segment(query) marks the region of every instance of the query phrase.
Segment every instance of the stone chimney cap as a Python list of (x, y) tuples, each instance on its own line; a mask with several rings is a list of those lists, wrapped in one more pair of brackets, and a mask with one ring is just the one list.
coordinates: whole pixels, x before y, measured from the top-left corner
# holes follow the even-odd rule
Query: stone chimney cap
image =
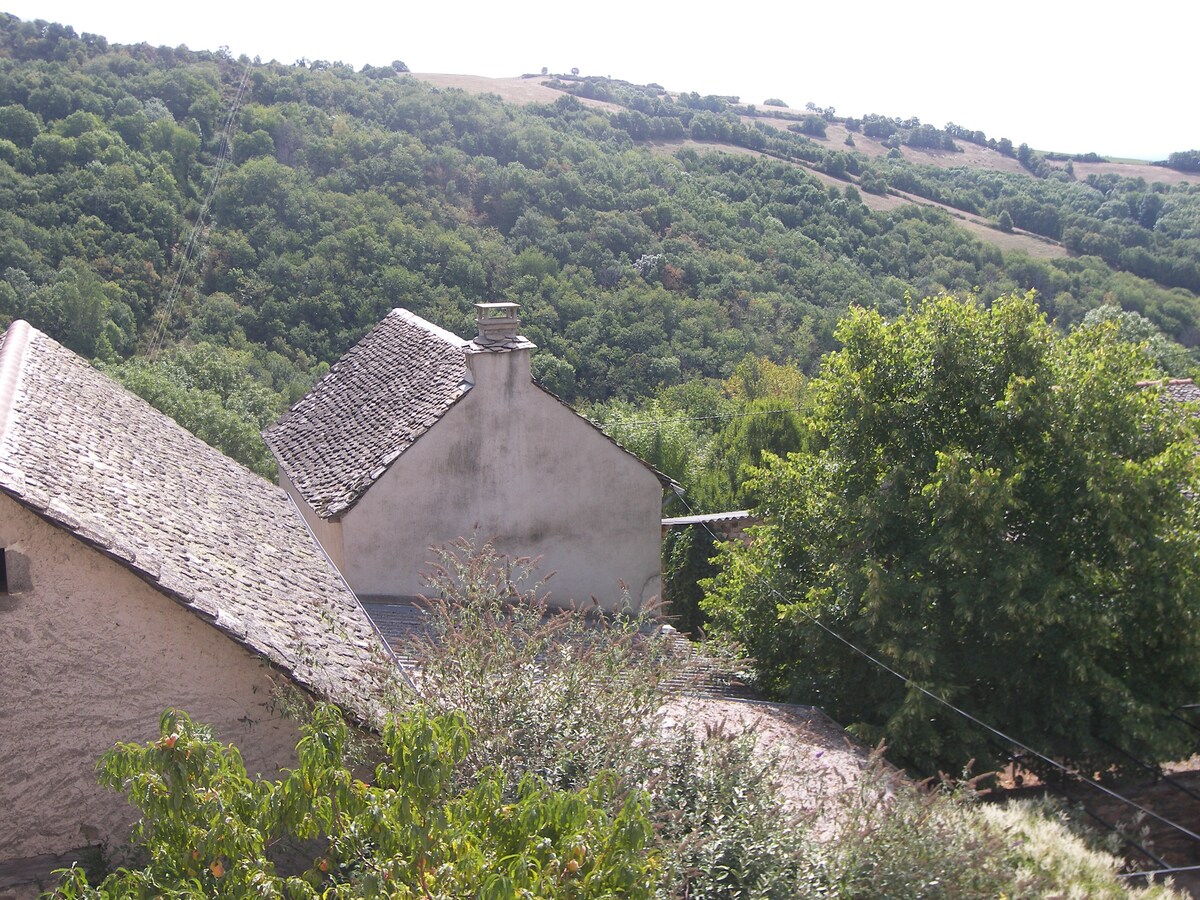
[(520, 321), (517, 315), (519, 304), (512, 302), (498, 302), (496, 303), (476, 303), (478, 333), (472, 343), (480, 348), (515, 349), (514, 344), (527, 343), (518, 334)]

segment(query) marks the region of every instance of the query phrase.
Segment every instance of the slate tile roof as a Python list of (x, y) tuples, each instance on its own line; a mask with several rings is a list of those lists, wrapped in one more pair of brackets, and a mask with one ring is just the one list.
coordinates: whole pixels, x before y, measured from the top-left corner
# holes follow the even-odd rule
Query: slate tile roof
[[(277, 423), (266, 430), (263, 436), (285, 475), (320, 518), (335, 518), (351, 509), (396, 460), (473, 387), (465, 356), (469, 353), (534, 349), (535, 345), (519, 336), (486, 344), (460, 338), (400, 307), (392, 311), (331, 368), (330, 372)], [(678, 487), (671, 479), (640, 460), (668, 487)], [(550, 397), (570, 409), (569, 404), (537, 385)], [(608, 438), (621, 452), (630, 452)], [(581, 415), (581, 421), (596, 427)]]
[(395, 309), (333, 366), (328, 374), (276, 424), (264, 431), (264, 437), (286, 475), (313, 510), (323, 518), (336, 516), (351, 508), (392, 463), (451, 408), (471, 388), (464, 351), (469, 343), (403, 309)]
[(372, 719), (390, 666), (382, 640), (358, 601), (316, 543), (287, 493), (227, 458), (24, 321), (16, 321), (0, 339), (0, 490), (37, 514), (93, 546), (322, 697), (334, 701), (365, 721)]
[(1194, 384), (1192, 379), (1171, 379), (1161, 383), (1164, 395), (1177, 402), (1200, 402), (1200, 387)]

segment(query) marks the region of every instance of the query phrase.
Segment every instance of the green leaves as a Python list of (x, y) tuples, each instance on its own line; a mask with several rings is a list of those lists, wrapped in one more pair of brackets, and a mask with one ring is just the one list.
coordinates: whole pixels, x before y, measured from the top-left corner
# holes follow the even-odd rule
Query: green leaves
[[(461, 715), (427, 716), (420, 708), (386, 723), (374, 785), (353, 778), (346, 759), (348, 728), (334, 707), (319, 705), (297, 746), (299, 765), (276, 782), (248, 778), (236, 748), (219, 745), (208, 730), (175, 709), (163, 713), (160, 739), (145, 745), (119, 744), (99, 764), (102, 783), (125, 792), (143, 814), (135, 839), (149, 862), (142, 869), (120, 869), (92, 889), (78, 870), (68, 872), (59, 893), (65, 897), (121, 897), (133, 895), (307, 897), (650, 897), (659, 862), (649, 850), (654, 837), (642, 797), (636, 792), (619, 801), (603, 777), (576, 792), (554, 791), (534, 775), (524, 777), (509, 798), (504, 776), (493, 768), (463, 787), (457, 772), (469, 749), (469, 733)], [(297, 868), (295, 850), (301, 846), (319, 853), (307, 868)]]
[[(1200, 541), (1194, 503), (1183, 491), (1197, 484), (1194, 419), (1165, 408), (1155, 392), (1136, 387), (1152, 368), (1144, 349), (1119, 341), (1115, 324), (1100, 324), (1060, 337), (1029, 297), (1003, 297), (991, 305), (943, 296), (924, 301), (890, 324), (874, 311), (852, 310), (837, 330), (845, 349), (831, 356), (813, 386), (815, 404), (808, 419), (812, 449), (768, 462), (758, 487), (768, 523), (752, 548), (729, 548), (705, 608), (750, 649), (763, 667), (765, 684), (789, 698), (824, 704), (837, 719), (885, 737), (897, 757), (925, 771), (956, 770), (972, 757), (1002, 761), (1004, 752), (961, 718), (933, 704), (824, 633), (796, 610), (801, 606), (840, 634), (941, 696), (1042, 750), (1097, 769), (1121, 763), (1105, 741), (1150, 759), (1169, 758), (1191, 746), (1186, 735), (1162, 713), (1200, 692), (1200, 638), (1194, 628), (1162, 628), (1163, 622), (1195, 622)], [(782, 635), (765, 625), (781, 605), (788, 610)]]

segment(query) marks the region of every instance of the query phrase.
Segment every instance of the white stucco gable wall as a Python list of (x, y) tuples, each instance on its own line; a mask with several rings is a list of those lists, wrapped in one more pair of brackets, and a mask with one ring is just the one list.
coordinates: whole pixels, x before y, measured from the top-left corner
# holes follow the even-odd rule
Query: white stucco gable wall
[(329, 559), (340, 571), (344, 572), (344, 555), (340, 519), (322, 519), (308, 504), (285, 472), (280, 468), (278, 475), (279, 485), (286, 491), (305, 522), (309, 530), (319, 543)]
[(430, 546), (445, 546), (461, 536), (490, 541), (505, 555), (541, 557), (540, 572), (555, 574), (546, 586), (557, 605), (596, 597), (607, 609), (619, 608), (626, 592), (633, 605), (640, 606), (660, 592), (660, 527), (662, 486), (654, 473), (566, 406), (530, 382), (528, 351), (473, 353), (469, 358), (475, 382), (470, 391), (394, 463), (341, 520), (344, 574), (359, 595), (412, 596), (428, 590), (418, 574), (430, 571)]
[(136, 813), (121, 796), (96, 785), (94, 763), (117, 741), (146, 741), (157, 736), (160, 713), (169, 706), (182, 708), (199, 721), (212, 724), (220, 740), (238, 745), (249, 772), (270, 775), (295, 763), (296, 725), (272, 712), (272, 679), (259, 658), (113, 561), (0, 494), (0, 547), (6, 551), (12, 592), (0, 596), (0, 743), (6, 768), (0, 782), (0, 861), (61, 852), (106, 839), (115, 848), (124, 842)]

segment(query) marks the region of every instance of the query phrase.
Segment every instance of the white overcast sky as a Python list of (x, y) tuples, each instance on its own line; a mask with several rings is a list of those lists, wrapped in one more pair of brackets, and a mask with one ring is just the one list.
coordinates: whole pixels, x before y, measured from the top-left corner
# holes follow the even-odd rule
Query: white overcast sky
[(976, 3), (969, 0), (842, 0), (727, 3), (614, 0), (515, 0), (509, 3), (448, 0), (378, 3), (349, 0), (333, 3), (210, 0), (202, 3), (132, 0), (0, 0), (0, 8), (24, 19), (57, 21), (117, 42), (218, 49), (290, 63), (301, 57), (377, 66), (400, 58), (414, 71), (509, 76), (550, 68), (661, 84), (670, 89), (739, 95), (745, 103), (777, 96), (795, 108), (811, 101), (854, 116), (875, 112), (943, 125), (950, 121), (1039, 149), (1156, 159), (1176, 150), (1200, 148), (1200, 4), (1189, 0), (1143, 6), (1037, 0)]

